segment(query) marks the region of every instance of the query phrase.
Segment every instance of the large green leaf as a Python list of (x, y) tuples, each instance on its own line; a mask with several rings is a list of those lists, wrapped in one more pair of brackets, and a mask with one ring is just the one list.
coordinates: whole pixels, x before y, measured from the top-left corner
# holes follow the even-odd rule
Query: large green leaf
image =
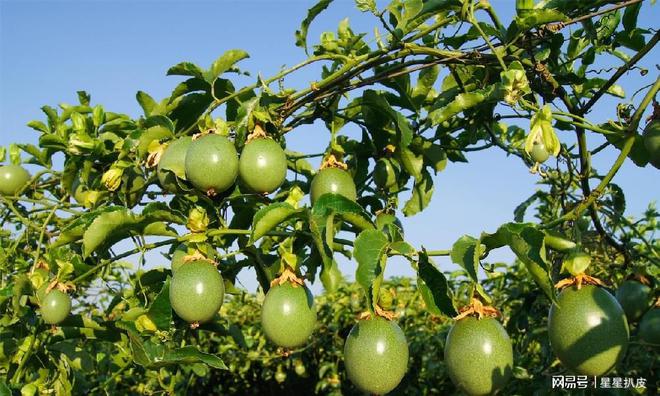
[(147, 93), (142, 91), (138, 91), (136, 95), (136, 99), (142, 108), (145, 116), (150, 116), (152, 112), (157, 106), (156, 101)]
[(296, 42), (296, 46), (303, 48), (307, 54), (307, 33), (310, 25), (315, 18), (323, 11), (328, 7), (333, 0), (321, 0), (309, 9), (306, 18), (302, 22), (300, 28), (295, 33)]
[(383, 256), (388, 248), (389, 243), (385, 234), (381, 231), (373, 229), (362, 231), (355, 240), (354, 245), (353, 255), (358, 264), (356, 272), (356, 281), (368, 292), (373, 283), (378, 276), (382, 274), (383, 270), (381, 265)]
[(172, 310), (169, 297), (170, 276), (166, 279), (161, 290), (154, 300), (147, 313), (147, 314), (159, 330), (169, 330), (172, 319)]
[(478, 282), (479, 254), (479, 240), (468, 235), (462, 235), (453, 245), (451, 251), (451, 256), (452, 262), (459, 265), (464, 268), (470, 277), (474, 282)]
[(318, 223), (322, 228), (325, 223), (325, 220), (331, 213), (339, 216), (356, 227), (361, 230), (371, 229), (375, 228), (370, 219), (369, 214), (357, 203), (339, 194), (324, 194), (316, 200), (312, 209), (312, 215), (316, 218)]
[(551, 269), (546, 260), (545, 245), (545, 233), (537, 229), (533, 224), (523, 223), (508, 223), (503, 225), (493, 234), (482, 234), (481, 241), (485, 246), (488, 251), (506, 245), (508, 245), (521, 262), (523, 262), (534, 280), (537, 284), (551, 300), (555, 301), (555, 296), (553, 284), (550, 274)]
[(405, 204), (403, 210), (404, 216), (412, 216), (424, 210), (430, 203), (434, 190), (433, 180), (429, 173), (425, 170), (423, 170), (421, 178), (415, 181), (412, 191), (412, 196)]
[(457, 312), (453, 300), (453, 295), (446, 278), (444, 274), (437, 269), (427, 255), (425, 250), (419, 251), (418, 266), (418, 287), (426, 305), (428, 310), (432, 313), (437, 315), (441, 313), (451, 317), (456, 316)]
[(445, 106), (435, 110), (430, 113), (428, 118), (431, 125), (438, 125), (465, 110), (473, 107), (483, 102), (487, 98), (484, 92), (481, 90), (472, 92), (458, 94), (454, 99), (454, 100)]
[(169, 228), (163, 223), (150, 216), (137, 216), (127, 209), (122, 207), (114, 207), (114, 210), (103, 213), (94, 218), (90, 225), (84, 232), (82, 237), (83, 241), (83, 257), (88, 257), (94, 252), (102, 248), (108, 248), (115, 243), (132, 235), (150, 235), (177, 236), (176, 232)]
[(172, 67), (167, 71), (167, 75), (192, 76), (204, 80), (203, 70), (198, 66), (190, 62), (182, 62)]
[(255, 215), (253, 219), (249, 244), (253, 244), (264, 235), (291, 217), (302, 212), (302, 209), (297, 209), (285, 202), (277, 202), (269, 205), (259, 210)]
[(248, 53), (242, 50), (238, 49), (227, 50), (222, 56), (215, 60), (208, 71), (204, 73), (204, 78), (209, 84), (213, 84), (214, 80), (219, 76), (233, 67), (233, 65), (239, 61), (249, 57)]

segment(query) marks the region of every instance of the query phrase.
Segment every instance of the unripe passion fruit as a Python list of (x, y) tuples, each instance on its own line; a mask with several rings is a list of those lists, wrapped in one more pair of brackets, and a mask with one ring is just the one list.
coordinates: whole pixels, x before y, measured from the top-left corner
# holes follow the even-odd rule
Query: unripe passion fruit
[(0, 195), (7, 196), (14, 196), (29, 182), (31, 177), (27, 170), (18, 165), (9, 164), (9, 165), (0, 166)]
[(190, 323), (196, 322), (201, 323), (211, 320), (218, 311), (222, 305), (224, 296), (224, 286), (222, 277), (213, 264), (207, 261), (201, 260), (183, 264), (172, 278), (169, 294), (171, 305), (178, 316)]
[(531, 152), (529, 154), (533, 161), (540, 163), (544, 163), (548, 159), (550, 154), (547, 150), (543, 142), (538, 141), (533, 144)]
[(348, 172), (338, 168), (326, 168), (319, 171), (314, 177), (311, 184), (311, 200), (312, 204), (323, 195), (329, 193), (338, 194), (343, 196), (350, 200), (355, 201), (357, 196), (355, 184), (351, 176)]
[(184, 244), (179, 244), (175, 250), (172, 255), (171, 269), (173, 276), (185, 263), (184, 258), (190, 253), (187, 246)]
[(382, 395), (394, 390), (401, 381), (407, 370), (409, 352), (406, 338), (400, 327), (395, 323), (379, 317), (359, 321), (351, 330), (346, 340), (344, 350), (344, 361), (348, 377), (355, 386), (366, 393)]
[(288, 282), (271, 288), (266, 295), (262, 308), (261, 321), (264, 332), (268, 339), (280, 347), (293, 348), (304, 344), (312, 333), (316, 324), (317, 315), (312, 294), (305, 286), (295, 287)]
[(656, 168), (660, 169), (660, 120), (654, 120), (646, 126), (643, 135), (644, 146), (645, 146), (648, 152), (649, 156), (649, 162)]
[(615, 296), (626, 314), (628, 321), (635, 321), (641, 317), (649, 308), (652, 299), (651, 288), (637, 281), (631, 280), (627, 280), (622, 283), (616, 291)]
[(387, 158), (380, 158), (376, 163), (373, 176), (375, 184), (382, 189), (387, 189), (392, 187), (396, 185), (398, 175), (398, 171), (393, 164), (391, 159)]
[(559, 295), (557, 304), (553, 304), (550, 310), (548, 322), (548, 329), (551, 346), (555, 354), (565, 367), (578, 374), (593, 376), (602, 376), (612, 370), (623, 356), (628, 344), (629, 335), (628, 324), (623, 310), (617, 301), (610, 293), (599, 287), (587, 284), (579, 289), (575, 286), (566, 287)]
[(172, 193), (177, 193), (181, 191), (176, 178), (180, 178), (185, 179), (185, 160), (187, 151), (192, 141), (192, 137), (183, 137), (169, 143), (162, 155), (159, 161), (157, 169), (157, 174), (161, 187), (166, 191)]
[(197, 139), (192, 142), (189, 147), (186, 154), (185, 171), (187, 179), (199, 190), (205, 193), (219, 194), (229, 189), (234, 183), (238, 174), (238, 155), (233, 143), (226, 137), (215, 134), (208, 134)]
[(641, 340), (646, 343), (660, 346), (660, 308), (654, 308), (646, 313), (642, 318), (639, 327), (639, 331), (638, 335)]
[(496, 319), (489, 317), (479, 319), (469, 316), (459, 320), (453, 325), (448, 334), (445, 347), (444, 356), (449, 376), (455, 385), (469, 395), (488, 395), (505, 386), (512, 374), (513, 358), (513, 351), (511, 341), (506, 331)]
[(252, 191), (256, 193), (269, 193), (274, 191), (281, 186), (286, 177), (287, 167), (287, 161), (285, 152), (277, 142), (269, 138), (257, 138), (246, 144), (241, 154), (239, 161), (239, 175), (244, 184)]
[(47, 293), (41, 302), (41, 308), (40, 306), (41, 315), (44, 321), (49, 324), (57, 324), (63, 321), (69, 315), (71, 308), (71, 299), (67, 294), (55, 289)]

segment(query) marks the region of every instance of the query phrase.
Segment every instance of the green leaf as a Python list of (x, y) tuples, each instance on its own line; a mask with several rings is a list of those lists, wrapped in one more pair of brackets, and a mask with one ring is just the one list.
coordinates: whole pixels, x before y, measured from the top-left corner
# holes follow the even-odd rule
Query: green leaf
[(36, 120), (34, 120), (27, 123), (27, 126), (35, 130), (40, 131), (45, 133), (49, 133), (50, 129), (43, 122)]
[(317, 224), (325, 224), (325, 219), (332, 213), (342, 217), (345, 220), (361, 230), (373, 229), (374, 227), (369, 215), (359, 204), (339, 194), (324, 194), (316, 200), (312, 209), (312, 214), (317, 220)]
[(11, 396), (12, 394), (11, 389), (9, 388), (4, 380), (0, 380), (0, 396)]
[(453, 301), (453, 294), (443, 273), (436, 268), (426, 253), (424, 249), (419, 253), (418, 266), (418, 288), (429, 311), (436, 315), (443, 313), (448, 316), (453, 317), (458, 314)]
[(478, 282), (479, 254), (479, 250), (478, 246), (481, 242), (477, 239), (467, 235), (463, 235), (453, 244), (450, 255), (452, 262), (459, 265), (465, 269), (471, 279), (476, 283)]
[(413, 90), (411, 96), (413, 102), (418, 108), (423, 105), (425, 101), (428, 97), (438, 77), (439, 73), (439, 66), (436, 65), (430, 68), (423, 69), (419, 74), (417, 84)]
[(622, 20), (623, 20), (623, 24), (625, 31), (630, 33), (636, 28), (637, 24), (638, 16), (642, 6), (642, 1), (631, 5), (629, 5), (625, 8)]
[(433, 180), (430, 174), (425, 170), (424, 170), (420, 179), (416, 180), (412, 190), (412, 196), (406, 203), (403, 209), (404, 216), (412, 216), (424, 210), (430, 204), (434, 190)]
[(213, 84), (214, 80), (222, 74), (231, 69), (233, 65), (242, 60), (249, 57), (248, 53), (242, 50), (238, 49), (233, 49), (225, 52), (224, 54), (214, 61), (209, 70), (204, 74), (204, 78), (209, 84)]
[(365, 12), (377, 13), (377, 9), (376, 2), (375, 0), (355, 0), (356, 6), (360, 11)]
[(465, 110), (473, 107), (484, 101), (487, 97), (484, 92), (481, 90), (479, 91), (463, 93), (457, 95), (454, 100), (445, 106), (430, 113), (428, 118), (432, 126), (438, 125)]
[(358, 264), (356, 272), (356, 280), (365, 290), (369, 295), (369, 290), (375, 280), (383, 271), (381, 264), (381, 260), (388, 247), (389, 243), (387, 237), (382, 231), (371, 229), (362, 231), (354, 241), (353, 255)]
[(503, 225), (493, 234), (483, 234), (481, 240), (488, 250), (508, 245), (520, 261), (524, 263), (536, 283), (553, 302), (555, 299), (554, 287), (550, 274), (550, 267), (546, 261), (545, 244), (545, 233), (535, 228), (534, 224), (520, 223), (508, 223)]
[(173, 364), (190, 365), (196, 363), (203, 363), (211, 367), (218, 369), (227, 370), (228, 368), (218, 356), (202, 352), (194, 346), (185, 346), (178, 349), (166, 351), (162, 359), (151, 364), (150, 367), (157, 368)]
[(537, 191), (524, 201), (517, 206), (514, 210), (514, 222), (523, 222), (525, 214), (528, 208), (538, 199), (544, 194), (540, 191)]
[(142, 131), (137, 131), (138, 141), (137, 148), (138, 157), (142, 159), (147, 157), (149, 145), (155, 140), (162, 141), (173, 138), (174, 134), (169, 130), (162, 126), (154, 126)]
[(177, 236), (176, 232), (168, 228), (166, 224), (159, 221), (155, 221), (155, 217), (141, 216), (137, 216), (127, 209), (122, 207), (112, 207), (113, 210), (98, 215), (84, 232), (83, 237), (83, 257), (88, 257), (95, 251), (101, 248), (108, 248), (115, 243), (132, 235), (156, 235)]
[(446, 166), (448, 160), (446, 151), (439, 145), (432, 143), (427, 146), (425, 143), (423, 154), (425, 159), (425, 163), (433, 168), (435, 174), (444, 170)]
[(250, 236), (249, 244), (252, 245), (259, 239), (273, 229), (294, 215), (301, 213), (301, 209), (297, 209), (285, 202), (278, 202), (269, 205), (257, 211), (253, 219), (252, 226), (252, 232)]
[(532, 9), (525, 12), (523, 17), (515, 17), (515, 23), (520, 31), (526, 31), (534, 27), (554, 22), (560, 22), (567, 21), (569, 18), (562, 13), (554, 9), (548, 8), (541, 8), (537, 9)]
[(190, 76), (196, 77), (204, 81), (204, 73), (200, 67), (190, 62), (182, 62), (172, 67), (167, 71), (167, 75), (171, 75)]
[(170, 304), (169, 295), (170, 277), (168, 276), (161, 290), (154, 300), (147, 313), (149, 317), (154, 323), (159, 330), (169, 330), (172, 319), (172, 309)]
[(12, 143), (9, 147), (9, 153), (10, 163), (16, 165), (22, 164), (21, 163), (20, 153), (20, 149), (19, 145)]
[(114, 211), (101, 214), (94, 219), (83, 235), (83, 256), (88, 257), (94, 251), (103, 244), (108, 245), (111, 240), (116, 240), (123, 239), (126, 233), (133, 229), (139, 221), (129, 210), (116, 206)]
[(138, 91), (136, 95), (137, 100), (143, 110), (145, 116), (150, 116), (153, 110), (157, 105), (156, 101), (148, 94), (142, 91)]
[(424, 164), (423, 156), (415, 153), (409, 149), (404, 147), (399, 152), (400, 161), (404, 169), (411, 175), (416, 179), (420, 179), (422, 176), (422, 172)]
[(296, 46), (300, 47), (304, 49), (307, 54), (308, 52), (307, 41), (307, 33), (310, 25), (314, 19), (331, 4), (333, 0), (321, 0), (310, 9), (309, 8), (306, 18), (302, 22), (299, 30), (295, 31)]

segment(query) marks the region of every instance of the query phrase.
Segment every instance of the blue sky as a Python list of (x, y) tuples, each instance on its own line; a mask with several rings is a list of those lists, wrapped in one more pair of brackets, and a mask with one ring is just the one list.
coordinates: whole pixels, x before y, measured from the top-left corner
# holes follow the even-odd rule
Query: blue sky
[[(240, 65), (255, 75), (272, 76), (284, 65), (294, 65), (305, 58), (303, 51), (294, 45), (294, 33), (313, 1), (105, 1), (34, 1), (0, 0), (0, 146), (14, 142), (35, 142), (38, 135), (24, 125), (32, 119), (43, 119), (40, 106), (76, 102), (76, 90), (86, 90), (91, 94), (93, 103), (102, 103), (107, 110), (138, 116), (142, 113), (135, 99), (136, 90), (143, 90), (158, 99), (168, 96), (180, 79), (164, 75), (170, 66), (182, 61), (191, 61), (205, 67), (226, 50), (234, 48), (244, 49), (252, 56)], [(514, 207), (537, 189), (538, 176), (530, 174), (520, 161), (494, 149), (468, 155), (469, 164), (451, 164), (435, 178), (436, 191), (430, 208), (416, 217), (403, 219), (407, 237), (413, 244), (431, 249), (446, 249), (462, 234), (478, 235), (483, 231), (494, 231), (500, 224), (512, 220)], [(627, 161), (615, 179), (627, 193), (627, 214), (640, 215), (649, 202), (660, 197), (658, 171), (650, 167), (642, 169)], [(373, 38), (373, 27), (380, 25), (374, 17), (356, 11), (351, 0), (337, 0), (313, 24), (308, 37), (314, 43), (322, 31), (334, 30), (341, 19), (348, 17), (355, 32), (367, 32)], [(289, 148), (299, 151), (321, 153), (327, 143), (328, 133), (320, 124), (300, 128), (287, 135)], [(657, 76), (656, 62), (659, 54), (657, 49), (641, 64), (649, 69), (649, 76), (642, 82), (637, 72), (630, 72), (626, 92), (633, 92)], [(320, 76), (318, 67), (311, 67), (296, 73), (286, 80), (288, 87), (305, 87)], [(648, 27), (656, 26), (660, 11), (646, 2), (639, 24)], [(615, 116), (616, 100), (608, 100), (591, 114), (594, 119), (604, 120)], [(506, 25), (514, 12), (514, 0), (492, 0)], [(613, 150), (606, 150), (593, 161), (597, 169), (607, 169), (618, 153)], [(395, 261), (388, 268), (387, 275), (411, 274), (406, 263)], [(513, 256), (505, 250), (491, 255), (490, 260), (508, 260)], [(453, 268), (447, 258), (436, 260), (443, 270)], [(590, 146), (594, 147), (603, 141), (598, 137), (590, 137)], [(352, 276), (353, 268), (350, 263), (343, 263), (342, 268)], [(561, 140), (572, 141), (572, 135), (559, 131)], [(164, 259), (154, 256), (154, 264), (166, 264)], [(247, 276), (244, 283), (252, 290), (254, 285)], [(614, 63), (598, 65), (604, 67), (618, 66)]]

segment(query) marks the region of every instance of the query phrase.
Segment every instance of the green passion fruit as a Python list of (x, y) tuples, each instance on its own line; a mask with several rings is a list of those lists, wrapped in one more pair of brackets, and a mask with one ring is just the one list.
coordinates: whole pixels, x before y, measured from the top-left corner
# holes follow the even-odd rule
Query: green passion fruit
[(348, 172), (338, 168), (331, 168), (333, 167), (320, 170), (314, 177), (311, 184), (311, 200), (312, 204), (323, 195), (329, 193), (342, 195), (343, 196), (350, 200), (355, 201), (357, 197), (356, 188), (355, 184), (351, 176)]
[(643, 141), (649, 155), (649, 162), (656, 168), (660, 169), (660, 120), (654, 120), (646, 126), (643, 135)]
[(624, 355), (629, 341), (629, 330), (624, 311), (614, 297), (604, 289), (591, 285), (584, 285), (579, 289), (574, 285), (564, 289), (559, 295), (557, 303), (552, 305), (549, 315), (548, 324), (548, 330), (551, 346), (555, 354), (565, 367), (577, 374), (596, 376), (603, 376), (612, 370)]
[(183, 264), (176, 272), (171, 281), (169, 294), (171, 305), (178, 316), (190, 323), (201, 323), (208, 322), (219, 310), (222, 305), (224, 297), (224, 285), (222, 277), (214, 265), (207, 261), (199, 260)]
[(504, 387), (511, 377), (513, 365), (513, 350), (511, 341), (505, 329), (496, 319), (489, 317), (479, 319), (469, 316), (457, 321), (451, 328), (448, 334), (445, 346), (444, 357), (449, 376), (455, 385), (469, 395), (488, 395)]
[(303, 345), (308, 340), (316, 325), (317, 315), (312, 294), (306, 286), (294, 286), (288, 282), (270, 288), (265, 298), (261, 313), (261, 323), (266, 337), (276, 345), (287, 348), (293, 348)]
[(179, 244), (175, 250), (172, 254), (171, 269), (173, 276), (185, 263), (184, 258), (192, 253), (185, 244)]
[(641, 340), (646, 343), (660, 346), (660, 308), (653, 308), (646, 313), (642, 318), (640, 322), (639, 327), (638, 335)]
[(181, 192), (177, 178), (185, 179), (185, 162), (187, 150), (192, 142), (192, 137), (183, 137), (169, 143), (162, 155), (158, 163), (157, 172), (157, 177), (162, 188), (166, 191), (172, 193), (177, 193)]
[(396, 185), (398, 176), (398, 170), (394, 165), (391, 159), (387, 158), (380, 158), (376, 163), (373, 176), (376, 186), (382, 189), (388, 189)]
[(362, 391), (372, 394), (384, 395), (396, 388), (404, 376), (407, 370), (409, 351), (406, 336), (397, 324), (380, 317), (359, 321), (351, 330), (346, 340), (344, 350), (344, 361), (348, 377), (354, 385)]
[(227, 137), (214, 134), (208, 134), (197, 139), (192, 142), (189, 147), (186, 154), (185, 171), (187, 179), (199, 190), (210, 195), (223, 193), (227, 190), (235, 183), (238, 173), (239, 162), (237, 153), (233, 143)]
[(539, 163), (543, 163), (549, 158), (550, 154), (547, 150), (545, 146), (542, 142), (534, 142), (531, 152), (529, 153), (532, 160)]
[(71, 310), (71, 299), (66, 293), (55, 289), (47, 293), (41, 302), (40, 311), (41, 311), (41, 315), (44, 321), (49, 324), (58, 324), (67, 318)]
[(31, 177), (28, 171), (19, 165), (8, 165), (0, 166), (0, 195), (7, 196), (14, 196), (29, 182)]
[(616, 291), (615, 296), (625, 313), (628, 321), (635, 321), (641, 317), (650, 307), (652, 299), (652, 291), (650, 287), (634, 280), (627, 280), (622, 283)]
[(241, 154), (239, 161), (239, 174), (242, 181), (251, 191), (262, 194), (272, 192), (281, 186), (286, 177), (287, 167), (287, 161), (285, 152), (277, 142), (269, 138), (257, 138), (246, 144)]

